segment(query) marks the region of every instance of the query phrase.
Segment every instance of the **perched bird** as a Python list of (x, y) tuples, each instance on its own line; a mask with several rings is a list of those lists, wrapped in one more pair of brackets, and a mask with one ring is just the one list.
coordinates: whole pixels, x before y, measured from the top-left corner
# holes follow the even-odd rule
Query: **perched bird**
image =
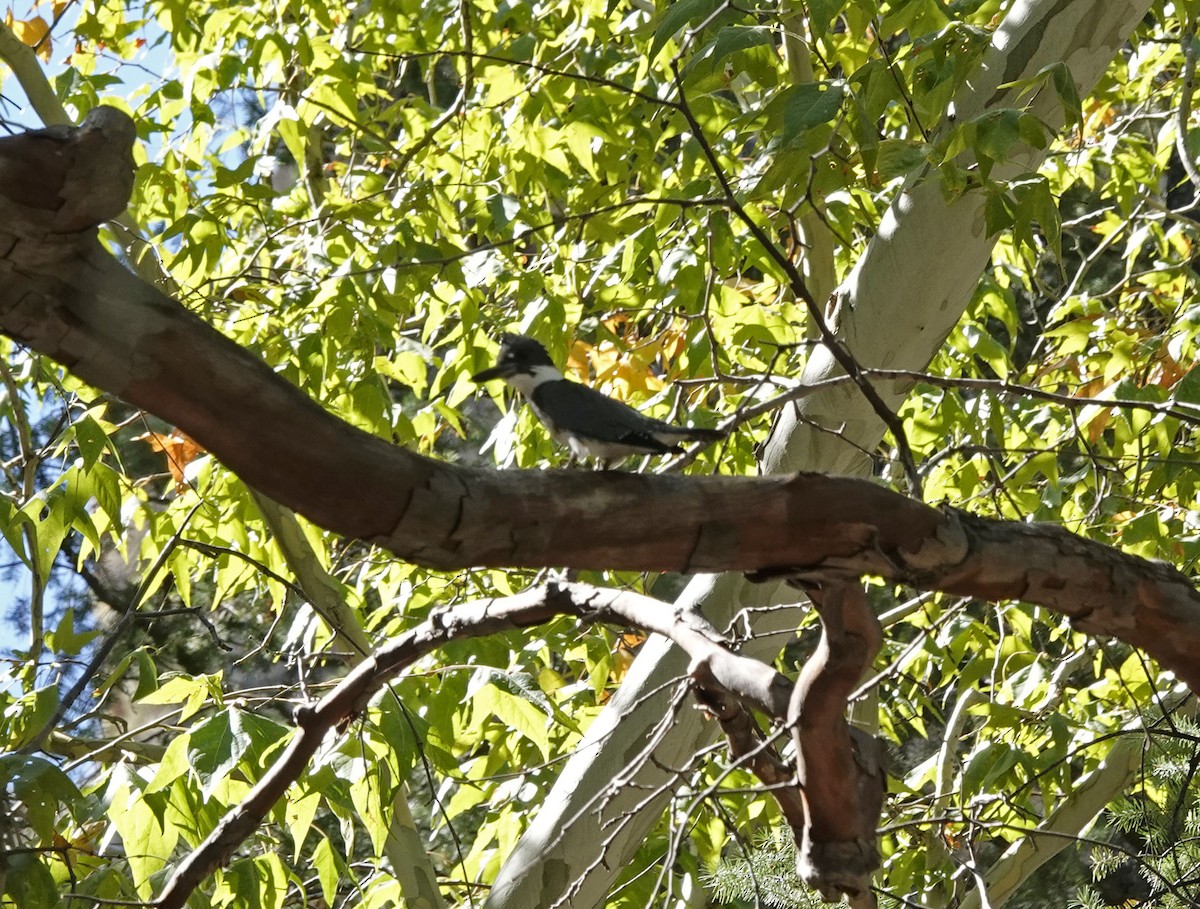
[(502, 338), (497, 365), (471, 376), (477, 384), (501, 378), (522, 395), (556, 441), (569, 447), (573, 455), (580, 458), (589, 457), (605, 463), (634, 455), (679, 453), (683, 441), (716, 442), (727, 434), (719, 430), (677, 426), (645, 416), (627, 405), (580, 383), (567, 380), (555, 366), (545, 348), (533, 338), (507, 333)]

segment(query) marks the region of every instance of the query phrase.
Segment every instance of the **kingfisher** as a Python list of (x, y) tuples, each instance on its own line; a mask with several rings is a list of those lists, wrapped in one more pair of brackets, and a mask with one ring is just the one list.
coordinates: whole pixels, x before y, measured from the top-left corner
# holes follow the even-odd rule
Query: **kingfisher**
[(557, 369), (544, 346), (530, 337), (514, 334), (503, 334), (496, 365), (472, 375), (472, 381), (480, 384), (500, 378), (520, 393), (556, 442), (568, 446), (574, 457), (595, 459), (603, 466), (632, 455), (657, 455), (681, 453), (683, 441), (717, 442), (727, 435), (723, 430), (678, 426), (643, 415), (636, 410), (585, 385), (569, 380)]

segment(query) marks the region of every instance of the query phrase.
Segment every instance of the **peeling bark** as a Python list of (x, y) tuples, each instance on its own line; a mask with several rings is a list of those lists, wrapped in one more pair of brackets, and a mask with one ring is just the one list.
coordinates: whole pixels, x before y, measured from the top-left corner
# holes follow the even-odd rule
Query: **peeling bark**
[(810, 474), (756, 478), (705, 478), (569, 471), (501, 471), (466, 469), (425, 458), (354, 428), (326, 412), (256, 358), (129, 272), (99, 245), (92, 222), (113, 214), (129, 191), (133, 126), (122, 113), (104, 107), (77, 129), (59, 128), (0, 139), (0, 331), (65, 364), (76, 376), (180, 426), (250, 485), (329, 530), (382, 545), (407, 560), (438, 568), (563, 566), (575, 568), (697, 572), (754, 571), (766, 576), (873, 575), (915, 587), (991, 599), (1020, 599), (1064, 613), (1086, 631), (1116, 636), (1145, 650), (1200, 690), (1200, 596), (1185, 576), (1168, 566), (1136, 558), (1055, 527), (986, 520), (948, 509), (938, 510), (861, 480)]

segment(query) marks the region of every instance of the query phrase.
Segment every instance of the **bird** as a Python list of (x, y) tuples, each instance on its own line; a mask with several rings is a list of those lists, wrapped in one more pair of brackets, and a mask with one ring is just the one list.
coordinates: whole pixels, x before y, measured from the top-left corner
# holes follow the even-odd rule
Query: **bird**
[(545, 347), (534, 338), (508, 333), (502, 335), (497, 364), (470, 377), (478, 385), (501, 378), (522, 396), (557, 443), (567, 446), (575, 458), (591, 458), (604, 467), (632, 455), (660, 455), (681, 453), (683, 441), (716, 442), (727, 436), (723, 430), (679, 426), (645, 416), (626, 404), (580, 383), (566, 379), (554, 364)]

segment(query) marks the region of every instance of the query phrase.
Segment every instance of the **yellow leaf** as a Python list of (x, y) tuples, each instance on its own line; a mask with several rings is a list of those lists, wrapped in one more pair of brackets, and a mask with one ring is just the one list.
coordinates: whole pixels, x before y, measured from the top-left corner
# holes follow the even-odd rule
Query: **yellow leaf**
[(614, 684), (619, 685), (623, 680), (633, 661), (639, 647), (646, 640), (646, 635), (640, 633), (624, 632), (617, 640), (612, 652), (612, 667), (609, 678)]
[(584, 341), (576, 339), (573, 343), (568, 355), (567, 370), (575, 375), (580, 381), (587, 382), (589, 378), (589, 368), (588, 363), (593, 351), (593, 346)]
[(36, 48), (37, 55), (45, 60), (49, 60), (51, 42), (49, 36), (49, 25), (43, 17), (35, 16), (27, 20), (14, 20), (10, 26), (15, 35), (25, 45)]

